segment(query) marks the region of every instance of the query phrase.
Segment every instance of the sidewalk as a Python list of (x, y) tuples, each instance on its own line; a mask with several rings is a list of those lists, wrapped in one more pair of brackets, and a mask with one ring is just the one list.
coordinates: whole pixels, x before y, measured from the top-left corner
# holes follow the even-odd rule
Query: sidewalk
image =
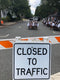
[(60, 80), (60, 72), (57, 73), (53, 75), (52, 75), (50, 80)]
[(18, 22), (6, 22), (2, 25), (0, 25), (0, 28), (12, 25), (16, 24)]

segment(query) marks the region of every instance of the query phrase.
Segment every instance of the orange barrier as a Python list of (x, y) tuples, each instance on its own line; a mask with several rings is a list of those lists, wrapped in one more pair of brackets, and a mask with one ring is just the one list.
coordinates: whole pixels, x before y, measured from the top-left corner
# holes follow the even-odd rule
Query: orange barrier
[(28, 41), (28, 39), (21, 39), (21, 41)]
[[(59, 44), (60, 42), (60, 36), (59, 35), (57, 36), (49, 36), (45, 37), (47, 36), (41, 37), (31, 37), (25, 38), (15, 39), (17, 38), (13, 39), (10, 39), (0, 40), (0, 50), (3, 49), (5, 49), (12, 48), (14, 43), (17, 42), (29, 42), (29, 41), (33, 43), (35, 42), (33, 41), (37, 42), (44, 43), (57, 44)], [(44, 41), (44, 39), (45, 39), (45, 40)]]
[(54, 37), (56, 38), (59, 43), (60, 41), (60, 37)]
[(1, 45), (5, 48), (12, 48), (13, 46), (13, 44), (9, 41), (0, 41), (0, 45)]

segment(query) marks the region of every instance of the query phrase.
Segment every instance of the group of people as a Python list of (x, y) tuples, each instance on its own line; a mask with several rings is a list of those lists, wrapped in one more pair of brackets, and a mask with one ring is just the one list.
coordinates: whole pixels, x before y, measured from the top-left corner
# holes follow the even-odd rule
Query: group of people
[(47, 25), (49, 27), (55, 30), (59, 30), (60, 32), (60, 20), (56, 20), (58, 19), (51, 17), (53, 18), (47, 17), (49, 18), (44, 18), (42, 21), (42, 23)]
[(34, 20), (30, 20), (27, 25), (28, 27), (28, 29), (36, 29), (40, 26), (39, 25), (38, 21)]

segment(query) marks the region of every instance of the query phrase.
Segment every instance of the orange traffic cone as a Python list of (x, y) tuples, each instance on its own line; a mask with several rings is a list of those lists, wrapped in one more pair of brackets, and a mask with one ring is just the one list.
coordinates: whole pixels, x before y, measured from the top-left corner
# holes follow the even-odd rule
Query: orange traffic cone
[(4, 24), (3, 20), (1, 20), (1, 24)]

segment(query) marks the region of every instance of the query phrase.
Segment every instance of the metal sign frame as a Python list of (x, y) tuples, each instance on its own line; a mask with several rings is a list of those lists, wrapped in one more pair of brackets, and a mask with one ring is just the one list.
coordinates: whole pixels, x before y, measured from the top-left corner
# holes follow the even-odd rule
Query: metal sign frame
[[(41, 79), (45, 79), (49, 80), (50, 79), (51, 69), (51, 45), (48, 43), (38, 43), (34, 42), (36, 43), (29, 42), (25, 43), (24, 41), (24, 43), (18, 42), (20, 43), (15, 43), (13, 47), (12, 60), (12, 79), (15, 80), (16, 80), (15, 77), (15, 45), (18, 44), (22, 44), (20, 45), (25, 44), (38, 44), (45, 45), (49, 45), (49, 77), (47, 78), (38, 78)], [(37, 79), (35, 78), (31, 78), (32, 79)], [(26, 79), (28, 79), (27, 77)], [(23, 77), (23, 79), (24, 79), (24, 78)], [(18, 80), (19, 80), (19, 79), (18, 78)], [(30, 78), (29, 78), (29, 79), (30, 79)]]

